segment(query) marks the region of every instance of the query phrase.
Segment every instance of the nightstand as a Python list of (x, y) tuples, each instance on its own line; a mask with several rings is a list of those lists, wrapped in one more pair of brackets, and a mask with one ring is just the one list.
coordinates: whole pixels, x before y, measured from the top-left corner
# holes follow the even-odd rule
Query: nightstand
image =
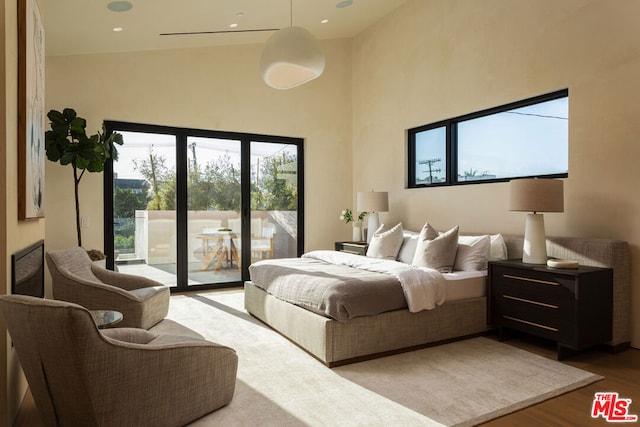
[(363, 241), (363, 242), (344, 241), (342, 242), (335, 242), (335, 250), (337, 251), (346, 252), (359, 255), (366, 255), (368, 247), (368, 243)]
[(613, 285), (613, 271), (609, 268), (580, 266), (576, 269), (559, 269), (549, 268), (545, 265), (526, 264), (518, 260), (488, 262), (488, 321), (491, 325), (498, 326), (500, 331), (500, 339), (504, 338), (505, 329), (513, 329), (551, 340), (557, 342), (558, 361), (574, 352), (612, 340)]

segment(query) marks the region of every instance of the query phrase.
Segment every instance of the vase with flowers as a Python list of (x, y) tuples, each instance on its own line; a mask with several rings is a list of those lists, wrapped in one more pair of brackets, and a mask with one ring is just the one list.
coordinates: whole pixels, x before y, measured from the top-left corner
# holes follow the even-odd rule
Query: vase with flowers
[(352, 231), (352, 241), (356, 242), (363, 241), (364, 232), (363, 229), (363, 221), (367, 214), (367, 212), (361, 212), (356, 216), (354, 212), (349, 209), (343, 209), (339, 218), (347, 223), (353, 222)]

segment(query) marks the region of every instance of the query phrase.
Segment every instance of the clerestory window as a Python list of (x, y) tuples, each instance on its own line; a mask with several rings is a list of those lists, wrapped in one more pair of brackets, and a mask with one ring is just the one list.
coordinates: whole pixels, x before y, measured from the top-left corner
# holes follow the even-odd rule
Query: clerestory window
[(408, 130), (408, 188), (491, 182), (500, 182), (523, 177), (542, 177), (555, 178), (568, 177), (568, 89), (551, 93), (466, 115), (414, 128)]

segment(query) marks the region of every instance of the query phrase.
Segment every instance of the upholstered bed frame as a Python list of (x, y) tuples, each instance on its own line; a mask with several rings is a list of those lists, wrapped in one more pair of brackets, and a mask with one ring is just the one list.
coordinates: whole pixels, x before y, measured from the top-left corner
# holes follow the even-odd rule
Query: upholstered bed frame
[[(250, 282), (245, 282), (245, 307), (249, 313), (264, 322), (330, 367), (423, 347), (488, 332), (486, 297), (449, 302), (435, 309), (412, 313), (407, 310), (399, 310), (372, 316), (354, 318), (344, 323), (321, 316), (272, 296)], [(613, 268), (613, 324), (612, 339), (608, 344), (617, 350), (628, 346), (630, 341), (630, 289), (628, 244), (623, 241), (600, 239), (559, 237), (547, 239), (548, 256), (576, 260), (585, 265)], [(523, 236), (504, 236), (509, 258), (520, 258), (522, 254)]]

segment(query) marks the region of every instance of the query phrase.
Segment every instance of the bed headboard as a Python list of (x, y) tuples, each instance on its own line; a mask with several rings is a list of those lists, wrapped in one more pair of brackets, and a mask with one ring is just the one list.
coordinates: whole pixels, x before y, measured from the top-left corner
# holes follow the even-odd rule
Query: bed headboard
[[(592, 238), (564, 237), (547, 237), (547, 253), (549, 257), (575, 260), (584, 265), (613, 268), (613, 324), (612, 339), (608, 344), (621, 348), (629, 346), (631, 337), (630, 276), (630, 259), (628, 243), (624, 241)], [(524, 236), (508, 235), (503, 235), (507, 248), (509, 258), (522, 258)]]

